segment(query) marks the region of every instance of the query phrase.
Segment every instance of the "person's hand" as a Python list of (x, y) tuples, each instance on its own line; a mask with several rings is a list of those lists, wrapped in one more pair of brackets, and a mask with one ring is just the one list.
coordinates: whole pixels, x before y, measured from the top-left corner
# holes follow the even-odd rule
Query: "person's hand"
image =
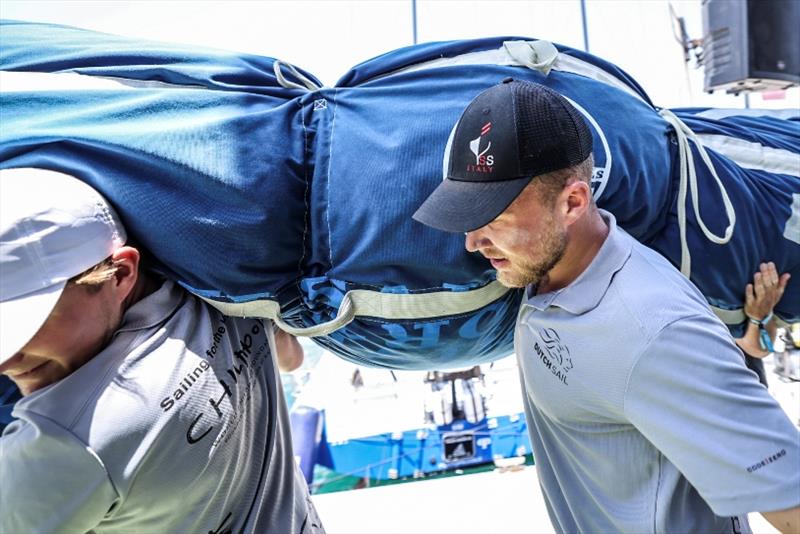
[(754, 274), (753, 283), (746, 286), (744, 312), (748, 317), (758, 320), (762, 320), (771, 313), (774, 307), (781, 298), (791, 275), (787, 272), (779, 276), (774, 263), (760, 263), (760, 271)]
[(286, 373), (291, 372), (299, 368), (302, 364), (304, 360), (304, 351), (297, 338), (277, 328), (275, 330), (275, 340), (277, 356), (277, 361), (279, 370)]

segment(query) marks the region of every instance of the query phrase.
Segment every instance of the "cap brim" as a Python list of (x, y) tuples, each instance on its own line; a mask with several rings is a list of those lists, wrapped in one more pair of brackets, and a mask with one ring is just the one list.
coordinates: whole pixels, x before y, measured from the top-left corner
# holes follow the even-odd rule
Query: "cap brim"
[(431, 227), (448, 232), (467, 232), (480, 228), (493, 220), (505, 210), (531, 181), (532, 177), (526, 177), (502, 181), (488, 182), (476, 182), (445, 179), (423, 203), (413, 215), (413, 219)]
[(47, 319), (61, 295), (67, 281), (65, 281), (26, 295), (0, 303), (0, 354), (0, 365), (12, 357), (35, 335)]

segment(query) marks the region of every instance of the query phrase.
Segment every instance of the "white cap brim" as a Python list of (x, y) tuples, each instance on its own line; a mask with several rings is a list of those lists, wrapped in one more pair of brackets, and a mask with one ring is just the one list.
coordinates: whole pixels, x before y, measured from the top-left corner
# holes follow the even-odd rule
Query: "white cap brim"
[(42, 326), (52, 311), (60, 297), (67, 282), (63, 281), (40, 290), (20, 297), (0, 303), (0, 365), (12, 357), (30, 341)]

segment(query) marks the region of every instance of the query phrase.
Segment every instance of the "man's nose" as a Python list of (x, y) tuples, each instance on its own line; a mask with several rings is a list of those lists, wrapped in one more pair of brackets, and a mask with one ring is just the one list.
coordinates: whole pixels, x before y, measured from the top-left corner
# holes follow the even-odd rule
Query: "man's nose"
[(466, 250), (470, 252), (474, 252), (478, 251), (481, 247), (483, 243), (484, 239), (481, 235), (479, 230), (473, 230), (475, 231), (465, 232), (465, 246)]

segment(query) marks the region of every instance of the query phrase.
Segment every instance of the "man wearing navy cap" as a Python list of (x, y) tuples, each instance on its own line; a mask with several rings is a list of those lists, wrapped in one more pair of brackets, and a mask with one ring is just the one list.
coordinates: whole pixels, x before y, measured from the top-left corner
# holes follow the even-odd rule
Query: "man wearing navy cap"
[(642, 245), (617, 226), (613, 215), (595, 206), (590, 186), (593, 165), (591, 133), (579, 112), (562, 96), (539, 84), (507, 80), (475, 97), (459, 119), (446, 148), (447, 177), (413, 216), (419, 222), (448, 232), (466, 232), (466, 249), (488, 258), (504, 286), (527, 288), (515, 331), (515, 347), (522, 374), (526, 413), (541, 486), (552, 522), (559, 532), (750, 532), (746, 513), (758, 511), (783, 532), (798, 532), (800, 520), (800, 435), (782, 410), (744, 364), (743, 358), (724, 325), (714, 316), (700, 292), (661, 256)]

